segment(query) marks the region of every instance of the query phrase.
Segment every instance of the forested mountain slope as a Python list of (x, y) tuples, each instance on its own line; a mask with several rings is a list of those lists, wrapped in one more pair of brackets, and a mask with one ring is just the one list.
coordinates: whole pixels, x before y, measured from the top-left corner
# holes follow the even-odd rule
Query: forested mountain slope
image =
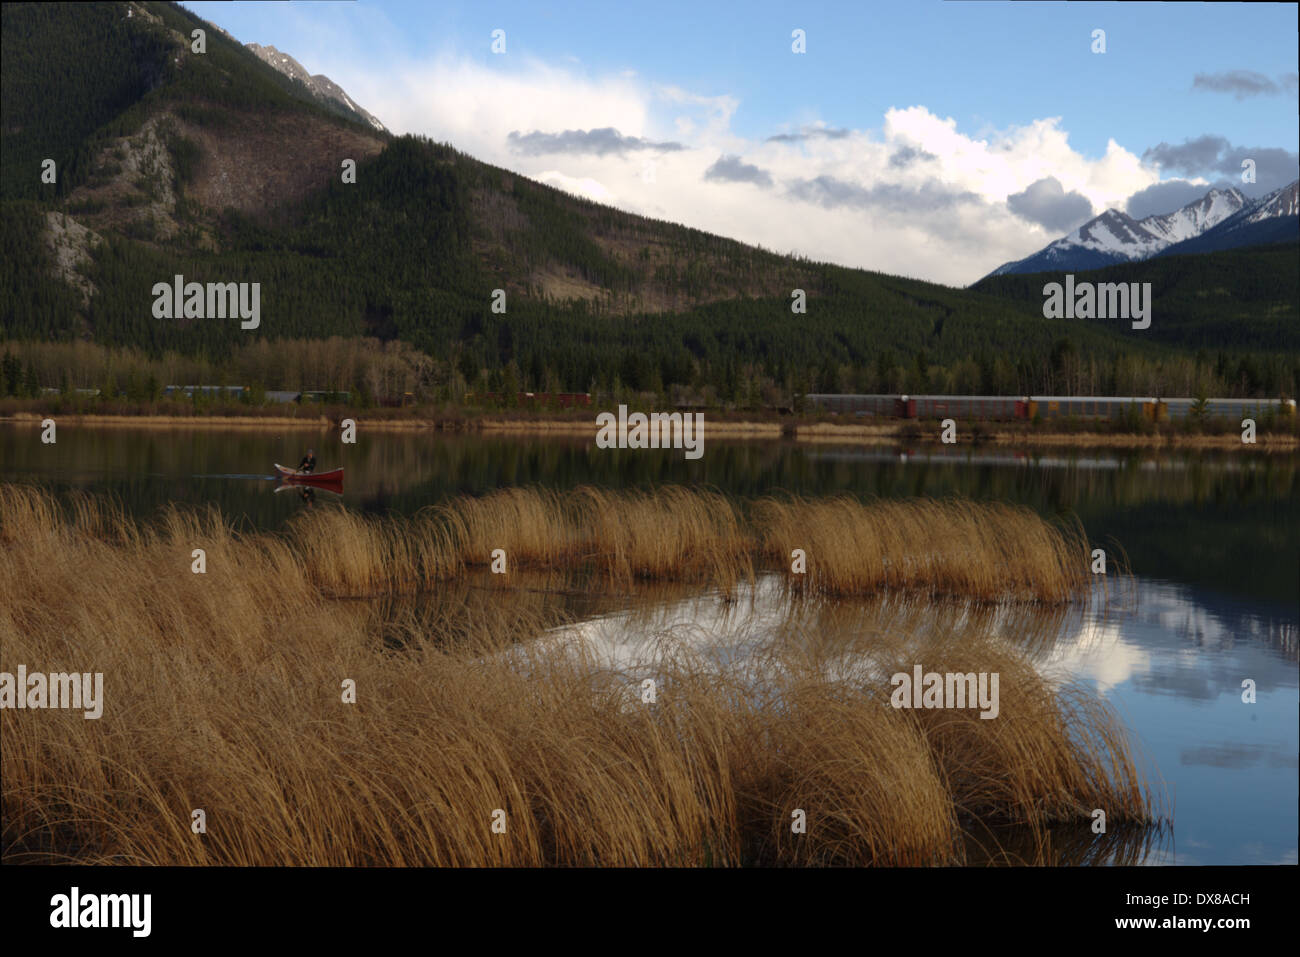
[[(1300, 247), (1291, 242), (1193, 255), (1169, 256), (1074, 273), (1076, 283), (1152, 283), (1152, 324), (1144, 333), (1155, 341), (1199, 349), (1300, 350)], [(1032, 305), (1042, 305), (1044, 284), (1064, 281), (1065, 272), (988, 277), (972, 287), (977, 290)]]
[[(1004, 285), (965, 290), (790, 257), (585, 201), (418, 137), (391, 137), (277, 72), (218, 29), (170, 3), (107, 3), (86, 5), (5, 4), (3, 83), (3, 264), (0, 275), (0, 318), (5, 338), (78, 339), (216, 357), (251, 340), (368, 336), (406, 341), (472, 382), (509, 370), (522, 385), (581, 390), (600, 382), (658, 391), (674, 384), (710, 386), (729, 396), (740, 379), (759, 377), (788, 389), (886, 391), (923, 387), (1008, 392), (1039, 391), (1059, 373), (1062, 354), (1087, 357), (1097, 392), (1105, 390), (1120, 362), (1176, 363), (1198, 348), (1265, 349), (1265, 337), (1226, 333), (1288, 318), (1273, 311), (1287, 277), (1256, 276), (1277, 285), (1235, 325), (1206, 324), (1194, 291), (1159, 306), (1172, 312), (1144, 335), (1126, 323), (1046, 320), (1041, 299)], [(260, 284), (260, 325), (253, 331), (228, 318), (156, 319), (152, 287), (179, 274), (187, 281)], [(1264, 365), (1260, 389), (1293, 389), (1296, 369), (1286, 358)], [(41, 162), (57, 161), (58, 183), (41, 183)], [(206, 53), (192, 52), (191, 31), (206, 29)], [(806, 295), (806, 313), (791, 311), (794, 289)], [(497, 289), (505, 291), (505, 313), (491, 309)], [(356, 163), (355, 182), (343, 182), (348, 159)]]

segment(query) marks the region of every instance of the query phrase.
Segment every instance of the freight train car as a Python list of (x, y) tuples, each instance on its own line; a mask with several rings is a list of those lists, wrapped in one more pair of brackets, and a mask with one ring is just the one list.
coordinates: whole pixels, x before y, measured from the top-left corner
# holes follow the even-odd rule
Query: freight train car
[[(1207, 398), (1203, 417), (1228, 419), (1237, 422), (1246, 417), (1258, 419), (1270, 414), (1282, 417), (1294, 417), (1296, 413), (1296, 400), (1260, 399), (1241, 399)], [(1162, 419), (1179, 420), (1192, 417), (1198, 400), (1189, 398), (1170, 398), (1160, 400), (1161, 407), (1158, 417)]]
[(894, 395), (848, 394), (807, 394), (803, 397), (811, 407), (820, 408), (836, 415), (862, 417), (904, 417), (901, 397)]
[(904, 417), (923, 419), (983, 420), (988, 421), (1024, 419), (1028, 417), (1028, 403), (1026, 397), (984, 396), (901, 396)]
[(1145, 419), (1154, 420), (1157, 416), (1157, 400), (1153, 397), (1101, 397), (1033, 396), (1027, 399), (1028, 419), (1093, 418), (1116, 419), (1132, 413), (1135, 408), (1138, 414)]
[[(822, 409), (839, 416), (936, 420), (950, 418), (961, 421), (1002, 421), (1036, 419), (1118, 419), (1135, 414), (1148, 421), (1179, 420), (1190, 416), (1196, 400), (1185, 398), (1159, 400), (1154, 397), (1066, 396), (973, 396), (837, 394), (808, 394), (804, 397), (809, 407)], [(1296, 417), (1296, 400), (1260, 399), (1207, 399), (1206, 418), (1236, 419), (1267, 416)]]
[(178, 398), (182, 396), (186, 398), (192, 398), (197, 394), (203, 397), (237, 399), (247, 391), (245, 386), (195, 385), (168, 385), (163, 390), (163, 397)]

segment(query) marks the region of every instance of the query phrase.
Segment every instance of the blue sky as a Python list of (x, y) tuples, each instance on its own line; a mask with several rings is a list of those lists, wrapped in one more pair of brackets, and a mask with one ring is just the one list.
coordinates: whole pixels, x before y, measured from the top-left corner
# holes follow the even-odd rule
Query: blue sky
[[(850, 234), (893, 232), (919, 263), (917, 222), (938, 216), (921, 234), (950, 247), (943, 225), (955, 217), (966, 240), (953, 270), (891, 269), (957, 283), (978, 278), (980, 254), (1018, 259), (1110, 205), (1140, 216), (1175, 208), (1217, 183), (1230, 183), (1255, 196), (1295, 179), (1297, 144), (1297, 6), (1288, 4), (896, 2), (831, 4), (543, 3), (186, 3), (242, 41), (274, 45), (313, 71), (326, 73), (395, 132), (418, 132), (446, 141), (476, 156), (607, 202), (769, 245), (857, 265), (852, 248), (824, 240), (836, 203)], [(609, 128), (630, 139), (596, 157), (580, 141), (529, 151), (509, 135)], [(1009, 213), (1006, 199), (1048, 178), (1042, 214)], [(781, 144), (767, 138), (815, 126), (848, 133)], [(1227, 172), (1258, 152), (1259, 181), (1254, 186)], [(925, 190), (917, 218), (893, 200), (900, 189)], [(973, 143), (1018, 159), (1012, 171), (972, 154)], [(901, 148), (936, 158), (923, 168), (888, 163)], [(812, 222), (781, 228), (800, 201)], [(791, 53), (791, 30), (806, 31), (807, 54)], [(506, 55), (490, 52), (492, 30), (506, 30)], [(766, 229), (742, 208), (757, 204), (775, 225)], [(1092, 53), (1092, 30), (1106, 31), (1106, 53)], [(979, 235), (979, 220), (997, 225), (994, 236)]]

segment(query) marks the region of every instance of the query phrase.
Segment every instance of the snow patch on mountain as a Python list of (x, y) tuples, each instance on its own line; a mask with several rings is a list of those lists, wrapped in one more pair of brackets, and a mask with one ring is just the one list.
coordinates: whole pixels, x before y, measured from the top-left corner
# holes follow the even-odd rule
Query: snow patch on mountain
[(1262, 198), (1255, 207), (1244, 218), (1246, 222), (1253, 223), (1275, 217), (1300, 215), (1300, 179), (1287, 186), (1282, 188)]
[(247, 43), (246, 48), (279, 72), (301, 83), (315, 94), (340, 104), (358, 115), (379, 132), (388, 132), (383, 124), (370, 113), (358, 105), (335, 83), (328, 77), (322, 74), (311, 75), (305, 68), (292, 57), (280, 51), (272, 45), (264, 46), (254, 43)]
[(1212, 190), (1204, 197), (1172, 213), (1148, 217), (1140, 222), (1147, 231), (1159, 236), (1167, 245), (1187, 239), (1202, 233), (1228, 218), (1249, 204), (1249, 200), (1234, 187), (1227, 190)]
[(1135, 220), (1119, 210), (1109, 209), (1072, 232), (1025, 259), (1006, 263), (989, 275), (1024, 273), (1066, 268), (1089, 269), (1117, 263), (1148, 259), (1175, 245), (1198, 237), (1223, 224), (1223, 230), (1279, 217), (1298, 215), (1297, 182), (1253, 202), (1235, 188), (1212, 189), (1203, 197), (1176, 211)]

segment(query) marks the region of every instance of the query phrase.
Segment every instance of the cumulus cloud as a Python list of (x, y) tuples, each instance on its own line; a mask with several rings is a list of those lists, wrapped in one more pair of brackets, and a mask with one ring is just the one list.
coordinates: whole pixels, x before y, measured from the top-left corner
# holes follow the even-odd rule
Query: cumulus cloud
[[(1153, 164), (1163, 172), (1172, 172), (1192, 176), (1206, 176), (1227, 178), (1249, 195), (1260, 195), (1288, 184), (1300, 176), (1300, 154), (1276, 148), (1233, 146), (1225, 137), (1206, 134), (1174, 145), (1163, 142), (1144, 151), (1143, 162)], [(1242, 163), (1248, 159), (1255, 161), (1256, 184), (1241, 184)]]
[[(1072, 147), (1060, 117), (1044, 117), (1002, 129), (971, 131), (921, 105), (890, 109), (866, 130), (814, 123), (753, 137), (740, 135), (731, 124), (740, 102), (724, 91), (674, 88), (619, 71), (600, 75), (519, 55), (482, 61), (452, 49), (418, 61), (406, 60), (396, 47), (381, 70), (365, 71), (340, 82), (394, 132), (427, 135), (487, 162), (623, 209), (810, 258), (958, 285), (974, 281), (1002, 262), (1025, 257), (1045, 244), (1043, 232), (1009, 209), (1008, 198), (1051, 176), (1065, 194), (1083, 196), (1095, 210), (1117, 206), (1161, 180), (1162, 169), (1112, 140), (1101, 157), (1084, 155)], [(756, 189), (736, 189), (736, 182), (751, 183)]]
[(547, 133), (536, 131), (525, 134), (513, 131), (507, 135), (508, 146), (513, 152), (529, 156), (536, 156), (552, 154), (590, 154), (601, 156), (647, 150), (662, 152), (672, 152), (686, 149), (682, 144), (675, 142), (654, 142), (642, 137), (624, 135), (612, 127), (589, 130), (567, 130), (557, 133)]
[(1193, 82), (1193, 90), (1231, 93), (1239, 101), (1252, 96), (1269, 95), (1276, 95), (1283, 92), (1294, 93), (1296, 89), (1296, 73), (1282, 75), (1280, 84), (1262, 73), (1246, 70), (1234, 70), (1221, 73), (1209, 74), (1195, 74)]
[[(343, 4), (336, 7), (339, 26), (285, 4), (282, 16), (295, 25), (292, 54), (313, 72), (327, 73), (395, 133), (420, 133), (490, 163), (626, 210), (821, 260), (957, 284), (974, 281), (1000, 263), (1029, 255), (1056, 236), (1014, 211), (1008, 202), (1047, 218), (1031, 201), (1050, 177), (1065, 196), (1083, 196), (1094, 210), (1127, 207), (1132, 214), (1168, 211), (1195, 187), (1227, 181), (1253, 196), (1297, 179), (1295, 153), (1235, 146), (1218, 136), (1197, 144), (1107, 144), (1102, 156), (1076, 150), (1060, 116), (1029, 116), (1001, 128), (969, 128), (923, 104), (902, 105), (852, 126), (840, 115), (819, 123), (797, 114), (755, 136), (741, 135), (732, 124), (741, 103), (727, 89), (664, 85), (620, 63), (607, 71), (562, 59), (540, 60), (512, 42), (509, 56), (489, 56), (485, 36), (475, 54), (454, 38), (416, 58), (409, 54), (408, 28), (374, 4)], [(1196, 90), (1231, 106), (1230, 97), (1251, 88), (1227, 74), (1203, 75)], [(1242, 157), (1256, 160), (1259, 188), (1240, 184)], [(1297, 74), (1272, 74), (1265, 81), (1294, 96)], [(1155, 189), (1175, 176), (1176, 185)], [(681, 149), (650, 149), (668, 143)]]
[(773, 180), (769, 173), (755, 165), (743, 162), (738, 156), (728, 156), (724, 155), (705, 171), (704, 180), (719, 182), (728, 182), (749, 183), (760, 186), (769, 187), (773, 185)]
[[(1161, 215), (1173, 212), (1201, 198), (1210, 190), (1211, 186), (1203, 181), (1198, 182), (1184, 179), (1174, 179), (1155, 184), (1136, 193), (1127, 200), (1126, 209), (1128, 215), (1139, 220), (1154, 215)], [(1219, 188), (1228, 188), (1232, 183), (1218, 183)]]
[(1052, 232), (1068, 232), (1092, 217), (1092, 205), (1086, 197), (1077, 192), (1066, 192), (1056, 177), (1046, 177), (1036, 181), (1020, 192), (1007, 197), (1007, 206), (1012, 212), (1024, 219), (1042, 226)]

